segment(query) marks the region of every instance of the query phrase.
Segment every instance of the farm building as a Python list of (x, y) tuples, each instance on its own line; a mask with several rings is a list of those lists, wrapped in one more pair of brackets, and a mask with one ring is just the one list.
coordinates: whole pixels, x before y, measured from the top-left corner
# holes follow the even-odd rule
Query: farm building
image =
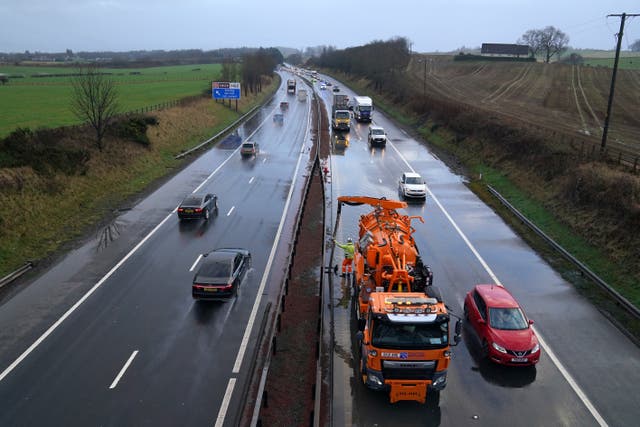
[(507, 56), (512, 57), (529, 56), (529, 46), (527, 45), (510, 44), (490, 43), (483, 43), (481, 49), (481, 54), (491, 56)]

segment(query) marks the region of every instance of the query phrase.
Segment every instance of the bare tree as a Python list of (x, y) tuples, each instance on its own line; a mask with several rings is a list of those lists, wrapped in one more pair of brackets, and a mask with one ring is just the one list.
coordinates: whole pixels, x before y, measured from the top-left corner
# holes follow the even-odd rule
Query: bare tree
[(536, 57), (542, 47), (541, 42), (541, 36), (542, 38), (541, 30), (528, 30), (518, 41), (519, 44), (524, 44), (528, 45), (531, 53), (531, 56)]
[(629, 49), (634, 52), (640, 52), (640, 39), (636, 40), (634, 42), (629, 45)]
[(521, 37), (519, 41), (528, 44), (532, 55), (535, 56), (539, 53), (543, 53), (545, 57), (545, 62), (549, 63), (552, 57), (565, 51), (569, 41), (569, 37), (560, 30), (552, 26), (547, 26), (546, 28), (538, 30), (529, 30)]
[(567, 48), (569, 37), (563, 32), (552, 26), (547, 26), (542, 32), (542, 49), (545, 53), (546, 62), (549, 63), (551, 58), (555, 55), (564, 52)]
[(98, 149), (102, 152), (103, 146), (103, 140), (108, 125), (117, 112), (118, 108), (118, 95), (116, 86), (114, 80), (104, 73), (101, 73), (97, 65), (93, 64), (85, 67), (81, 66), (77, 69), (76, 75), (72, 80), (73, 92), (71, 102), (71, 109), (77, 118), (84, 122), (88, 122), (94, 129), (96, 134), (96, 141)]

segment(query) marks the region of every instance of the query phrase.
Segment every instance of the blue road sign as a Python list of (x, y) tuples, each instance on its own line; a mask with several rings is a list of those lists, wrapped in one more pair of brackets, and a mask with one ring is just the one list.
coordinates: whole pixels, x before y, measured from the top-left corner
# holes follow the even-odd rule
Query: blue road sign
[(212, 87), (212, 95), (214, 99), (240, 99), (241, 92), (240, 83), (234, 82), (213, 82)]

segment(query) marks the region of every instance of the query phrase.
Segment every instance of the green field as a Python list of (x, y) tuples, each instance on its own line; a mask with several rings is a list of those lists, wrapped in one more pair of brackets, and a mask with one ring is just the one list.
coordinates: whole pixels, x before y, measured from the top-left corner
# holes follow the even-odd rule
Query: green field
[[(640, 69), (640, 56), (635, 57), (619, 57), (618, 69)], [(614, 62), (614, 58), (584, 58), (584, 65), (604, 67), (613, 68)]]
[[(73, 73), (75, 69), (70, 67), (14, 66), (0, 66), (0, 74), (6, 74), (10, 76), (22, 75), (22, 78), (10, 78), (8, 85), (0, 85), (0, 137), (5, 136), (18, 127), (29, 127), (33, 129), (40, 127), (55, 127), (80, 123), (70, 110), (71, 77), (33, 77), (38, 74), (60, 74)], [(126, 112), (197, 94), (210, 88), (210, 82), (219, 76), (221, 66), (217, 64), (200, 64), (194, 65), (173, 66), (127, 69), (103, 69), (104, 72), (110, 72), (118, 86), (119, 94), (119, 111)]]

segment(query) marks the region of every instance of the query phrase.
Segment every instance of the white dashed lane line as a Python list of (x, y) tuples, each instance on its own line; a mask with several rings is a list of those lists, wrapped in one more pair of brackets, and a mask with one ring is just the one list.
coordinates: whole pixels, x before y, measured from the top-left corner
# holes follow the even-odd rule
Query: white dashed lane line
[(109, 389), (114, 389), (117, 385), (120, 380), (123, 376), (126, 371), (131, 364), (138, 353), (138, 350), (135, 350), (131, 355), (122, 368), (110, 386)]
[(235, 206), (233, 206), (229, 211), (226, 216), (230, 216), (233, 211), (235, 208)]
[(193, 264), (189, 270), (189, 271), (193, 271), (201, 259), (202, 258), (202, 254), (200, 254)]

